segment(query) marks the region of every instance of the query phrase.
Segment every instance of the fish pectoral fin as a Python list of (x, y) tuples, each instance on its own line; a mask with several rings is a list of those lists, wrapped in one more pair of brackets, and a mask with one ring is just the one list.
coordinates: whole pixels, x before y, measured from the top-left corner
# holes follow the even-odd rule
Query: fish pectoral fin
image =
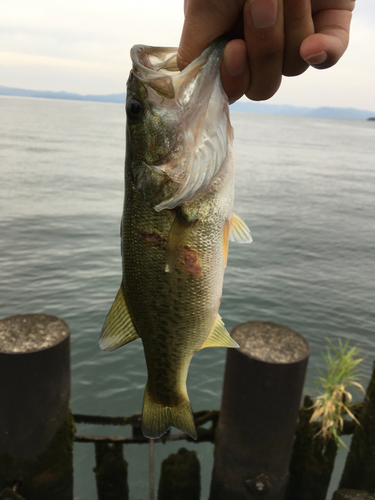
[(226, 329), (222, 320), (219, 314), (218, 314), (215, 321), (213, 326), (210, 332), (202, 346), (201, 349), (208, 347), (220, 346), (223, 347), (239, 347), (239, 346), (230, 335)]
[(232, 241), (242, 243), (250, 243), (253, 241), (248, 227), (244, 221), (237, 215), (233, 212), (230, 223), (229, 240)]
[(195, 224), (198, 218), (189, 218), (185, 216), (181, 208), (179, 208), (170, 230), (167, 242), (166, 253), (166, 261), (165, 272), (171, 272), (173, 269), (180, 255), (186, 241), (194, 224)]
[(99, 342), (100, 348), (107, 351), (112, 351), (130, 342), (139, 338), (130, 315), (125, 299), (122, 285), (121, 285), (114, 302), (108, 314), (103, 327)]
[(197, 435), (191, 407), (186, 391), (180, 394), (180, 398), (179, 403), (175, 406), (165, 406), (157, 402), (151, 397), (148, 385), (146, 385), (144, 396), (142, 415), (142, 432), (144, 436), (153, 439), (157, 439), (166, 433), (172, 425), (182, 431), (190, 435), (193, 439), (197, 439)]

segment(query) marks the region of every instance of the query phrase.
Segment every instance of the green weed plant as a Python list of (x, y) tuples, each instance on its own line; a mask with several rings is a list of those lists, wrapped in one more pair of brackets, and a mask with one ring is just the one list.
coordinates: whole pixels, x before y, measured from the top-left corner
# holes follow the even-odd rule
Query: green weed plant
[(340, 437), (344, 424), (344, 418), (347, 414), (358, 424), (360, 423), (350, 409), (350, 405), (352, 401), (352, 395), (348, 388), (352, 386), (365, 394), (363, 386), (359, 383), (358, 366), (364, 359), (359, 357), (360, 351), (357, 347), (349, 347), (349, 339), (344, 343), (339, 339), (339, 346), (337, 349), (329, 339), (326, 354), (322, 353), (326, 366), (326, 373), (319, 369), (320, 376), (317, 382), (322, 393), (317, 397), (313, 407), (314, 410), (310, 420), (312, 422), (317, 420), (321, 420), (321, 429), (317, 434), (327, 441), (333, 437), (338, 445), (346, 446)]

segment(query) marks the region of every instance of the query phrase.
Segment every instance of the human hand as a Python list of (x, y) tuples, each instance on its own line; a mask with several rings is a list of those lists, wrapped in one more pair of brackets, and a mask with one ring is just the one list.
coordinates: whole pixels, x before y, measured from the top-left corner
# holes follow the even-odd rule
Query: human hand
[(230, 40), (225, 48), (221, 68), (221, 77), (223, 86), (231, 104), (244, 94), (251, 100), (264, 100), (273, 96), (280, 86), (282, 75), (295, 76), (304, 72), (310, 65), (319, 69), (329, 68), (337, 62), (345, 51), (348, 45), (351, 16), (355, 5), (355, 0), (184, 0), (185, 18), (177, 59), (180, 71), (193, 60), (215, 39), (226, 33)]

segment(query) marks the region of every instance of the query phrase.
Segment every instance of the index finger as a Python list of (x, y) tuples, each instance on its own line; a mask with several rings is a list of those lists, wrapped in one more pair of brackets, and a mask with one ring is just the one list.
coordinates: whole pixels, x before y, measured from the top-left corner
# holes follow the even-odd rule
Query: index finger
[(213, 41), (220, 36), (228, 32), (233, 26), (241, 13), (240, 2), (217, 2), (217, 0), (210, 0), (206, 1), (198, 0), (186, 0), (185, 5), (185, 18), (177, 56), (177, 63), (180, 70), (184, 69), (187, 65), (200, 55), (205, 48)]

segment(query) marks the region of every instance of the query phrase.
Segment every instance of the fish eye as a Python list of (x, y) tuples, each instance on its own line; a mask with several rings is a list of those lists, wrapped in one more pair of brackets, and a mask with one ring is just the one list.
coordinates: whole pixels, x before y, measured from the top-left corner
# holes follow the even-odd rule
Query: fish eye
[(131, 118), (135, 119), (136, 118), (140, 118), (142, 115), (144, 110), (143, 105), (139, 100), (133, 98), (127, 103), (126, 110), (128, 117)]

